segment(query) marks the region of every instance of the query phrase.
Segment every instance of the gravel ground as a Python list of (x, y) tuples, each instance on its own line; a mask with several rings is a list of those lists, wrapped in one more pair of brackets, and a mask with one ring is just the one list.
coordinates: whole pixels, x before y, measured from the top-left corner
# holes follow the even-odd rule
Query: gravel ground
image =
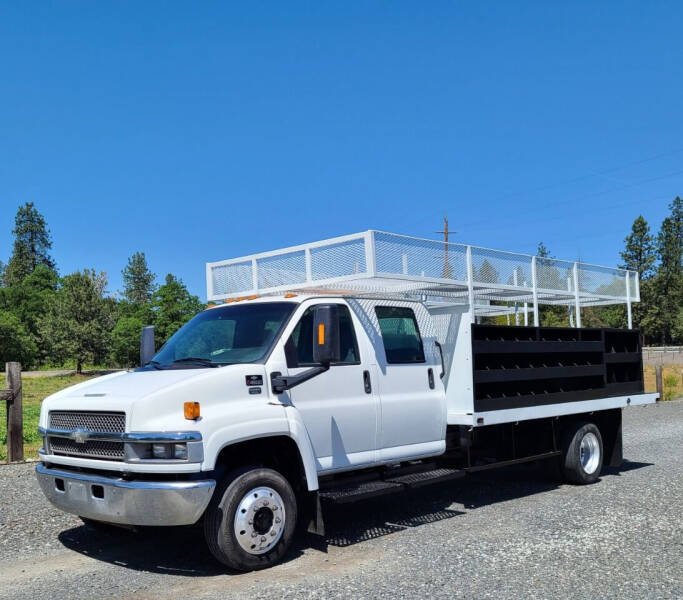
[(608, 470), (596, 485), (584, 487), (552, 484), (531, 467), (492, 471), (406, 495), (350, 505), (327, 515), (328, 537), (324, 540), (311, 536), (303, 538), (285, 563), (270, 570), (247, 574), (226, 574), (205, 549), (200, 531), (192, 528), (148, 530), (140, 534), (119, 530), (99, 534), (82, 526), (78, 519), (53, 509), (44, 499), (33, 476), (33, 464), (0, 466), (0, 598), (159, 598), (246, 598), (448, 597), (453, 598), (683, 598), (683, 511), (683, 401), (626, 409), (624, 428), (625, 463), (621, 469)]

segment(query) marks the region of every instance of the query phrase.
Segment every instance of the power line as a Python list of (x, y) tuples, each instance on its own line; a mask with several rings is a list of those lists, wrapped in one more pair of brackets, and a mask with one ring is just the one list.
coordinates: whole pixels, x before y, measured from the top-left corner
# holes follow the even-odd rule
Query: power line
[[(554, 206), (575, 203), (580, 200), (593, 199), (603, 195), (622, 190), (637, 187), (644, 184), (650, 183), (683, 174), (683, 170), (679, 170), (671, 173), (643, 180), (630, 184), (626, 184), (597, 193), (593, 193), (565, 200), (552, 202)], [(474, 226), (490, 222), (490, 219), (464, 223), (463, 227)], [(521, 211), (516, 210), (514, 216), (529, 214), (536, 212), (537, 208), (532, 208)], [(509, 218), (514, 215), (508, 215)]]
[[(542, 186), (523, 192), (515, 192), (499, 198), (499, 200), (505, 200), (517, 197), (524, 196), (549, 189), (578, 182), (584, 180), (622, 170), (626, 168), (641, 165), (652, 161), (682, 153), (683, 153), (683, 148), (680, 148), (627, 163), (571, 178)], [(598, 195), (630, 188), (645, 183), (679, 174), (682, 172), (676, 172), (662, 177), (631, 184), (624, 183), (622, 187), (608, 190), (598, 193)], [(466, 226), (476, 225), (486, 221), (477, 221), (464, 224)], [(420, 222), (424, 222), (432, 217), (425, 216)], [(562, 202), (567, 203), (573, 202), (577, 199), (572, 199)], [(578, 198), (583, 199), (591, 197), (590, 195)], [(533, 209), (526, 212), (533, 212)]]
[(612, 167), (591, 173), (575, 177), (571, 179), (561, 181), (534, 188), (526, 192), (516, 192), (507, 196), (504, 196), (500, 199), (503, 200), (553, 188), (558, 186), (570, 184), (622, 170), (629, 167), (636, 166), (662, 158), (682, 153), (683, 148), (649, 157), (615, 167)]

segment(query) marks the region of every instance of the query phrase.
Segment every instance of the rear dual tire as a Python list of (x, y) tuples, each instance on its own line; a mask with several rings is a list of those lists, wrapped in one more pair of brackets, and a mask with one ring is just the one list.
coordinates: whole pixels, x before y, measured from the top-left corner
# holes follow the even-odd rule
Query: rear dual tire
[(562, 473), (567, 482), (579, 485), (591, 484), (598, 480), (603, 466), (603, 443), (599, 429), (594, 423), (586, 422), (573, 423), (564, 433), (563, 440), (561, 467)]
[(204, 518), (204, 531), (207, 544), (214, 557), (230, 568), (241, 571), (251, 571), (270, 567), (281, 561), (291, 544), (296, 529), (297, 511), (296, 497), (290, 483), (279, 473), (271, 469), (252, 467), (239, 469), (229, 474), (215, 491)]

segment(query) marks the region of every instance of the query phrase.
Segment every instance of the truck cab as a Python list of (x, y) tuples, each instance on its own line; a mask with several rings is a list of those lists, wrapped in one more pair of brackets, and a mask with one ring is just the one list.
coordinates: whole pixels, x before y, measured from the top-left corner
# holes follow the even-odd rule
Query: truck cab
[[(112, 374), (69, 388), (44, 400), (39, 427), (44, 440), (37, 474), (45, 495), (57, 506), (91, 521), (132, 525), (190, 525), (207, 513), (222, 513), (216, 501), (226, 495), (222, 488), (237, 472), (266, 474), (275, 480), (255, 480), (242, 496), (269, 495), (250, 511), (269, 524), (266, 539), (248, 522), (235, 535), (250, 536), (246, 555), (213, 548), (220, 559), (234, 567), (249, 568), (270, 563), (272, 551), (282, 535), (292, 535), (271, 516), (286, 514), (285, 523), (295, 524), (297, 494), (304, 503), (310, 493), (318, 491), (320, 478), (335, 474), (439, 456), (445, 451), (446, 415), (445, 389), (439, 375), (441, 364), (429, 315), (421, 303), (290, 294), (286, 297), (251, 298), (206, 309), (181, 328), (147, 364), (134, 370)], [(262, 510), (262, 501), (281, 511)]]

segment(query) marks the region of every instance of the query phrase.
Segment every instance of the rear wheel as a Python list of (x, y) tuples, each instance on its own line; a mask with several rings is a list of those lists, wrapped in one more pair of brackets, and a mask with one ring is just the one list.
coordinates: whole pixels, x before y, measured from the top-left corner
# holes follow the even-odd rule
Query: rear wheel
[(212, 554), (222, 563), (236, 570), (247, 571), (269, 567), (280, 561), (290, 546), (296, 528), (297, 512), (296, 497), (289, 482), (277, 471), (264, 468), (245, 468), (234, 472), (227, 476), (216, 491), (206, 512), (204, 523), (205, 538)]
[(599, 430), (594, 423), (575, 423), (565, 432), (563, 448), (562, 467), (563, 474), (566, 480), (575, 484), (585, 484), (594, 483), (599, 478), (603, 462), (603, 447), (602, 438)]

